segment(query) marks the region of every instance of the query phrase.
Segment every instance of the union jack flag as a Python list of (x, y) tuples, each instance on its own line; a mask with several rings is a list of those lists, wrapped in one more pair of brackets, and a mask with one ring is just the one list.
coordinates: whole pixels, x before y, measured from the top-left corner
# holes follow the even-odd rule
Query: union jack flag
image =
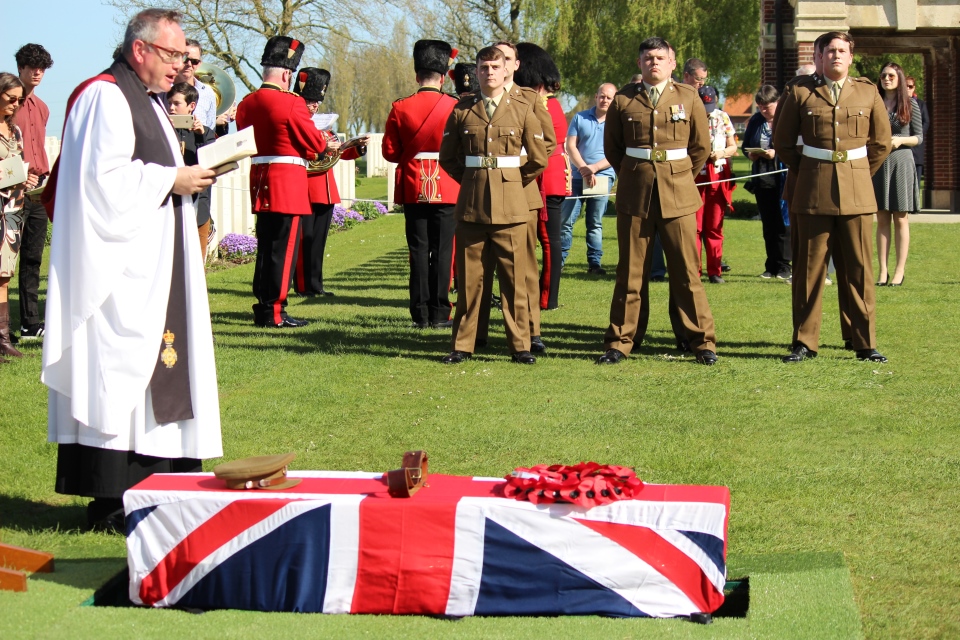
[(646, 484), (634, 499), (586, 509), (567, 504), (536, 505), (503, 497), (503, 479), (430, 475), (428, 485), (409, 499), (389, 498), (382, 473), (292, 472), (288, 475), (303, 478), (302, 484), (283, 491), (230, 491), (211, 474), (156, 474), (125, 493), (131, 601), (145, 605), (332, 613), (467, 615), (585, 615), (673, 617), (715, 611), (723, 602), (729, 494), (727, 487)]

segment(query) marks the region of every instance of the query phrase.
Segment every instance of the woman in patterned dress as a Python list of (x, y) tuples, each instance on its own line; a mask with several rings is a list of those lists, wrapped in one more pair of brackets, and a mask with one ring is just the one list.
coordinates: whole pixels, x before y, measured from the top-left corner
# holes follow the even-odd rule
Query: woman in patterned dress
[[(22, 353), (13, 346), (10, 339), (11, 334), (9, 317), (8, 290), (9, 281), (14, 274), (20, 247), (23, 216), (23, 200), (26, 189), (36, 185), (37, 177), (31, 175), (28, 182), (10, 186), (0, 191), (0, 363), (10, 362), (2, 356), (22, 357)], [(23, 143), (20, 129), (13, 123), (15, 115), (23, 99), (23, 86), (18, 77), (9, 73), (0, 73), (0, 161), (12, 156), (23, 154)]]
[(888, 286), (888, 261), (891, 241), (891, 220), (893, 221), (896, 250), (896, 264), (889, 286), (899, 286), (903, 283), (905, 266), (909, 247), (909, 227), (908, 214), (919, 212), (920, 208), (919, 182), (911, 148), (923, 142), (920, 105), (910, 98), (902, 68), (897, 63), (887, 62), (880, 71), (880, 91), (891, 122), (893, 150), (873, 178), (878, 207), (877, 250), (880, 270), (877, 286)]

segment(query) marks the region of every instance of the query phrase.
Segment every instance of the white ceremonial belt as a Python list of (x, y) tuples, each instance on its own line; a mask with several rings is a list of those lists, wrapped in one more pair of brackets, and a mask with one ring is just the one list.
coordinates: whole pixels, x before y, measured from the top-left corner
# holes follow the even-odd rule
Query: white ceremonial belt
[(252, 164), (291, 164), (306, 167), (308, 163), (302, 158), (291, 156), (259, 156), (251, 158)]
[(439, 160), (439, 152), (418, 152), (414, 157), (414, 159), (423, 160)]
[(808, 146), (805, 145), (802, 150), (802, 155), (819, 160), (841, 163), (867, 157), (867, 149), (865, 145), (861, 147), (844, 151), (839, 150), (835, 151)]
[(628, 147), (626, 150), (626, 155), (643, 160), (648, 160), (654, 162), (659, 162), (677, 160), (687, 157), (687, 149), (653, 149)]
[(520, 156), (465, 156), (465, 166), (468, 168), (484, 168), (488, 169), (507, 168), (520, 168)]

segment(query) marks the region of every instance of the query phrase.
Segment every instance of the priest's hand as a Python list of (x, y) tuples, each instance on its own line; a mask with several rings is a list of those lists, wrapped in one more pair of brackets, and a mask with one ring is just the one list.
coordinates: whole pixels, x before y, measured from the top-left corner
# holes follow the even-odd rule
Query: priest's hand
[(173, 193), (180, 195), (191, 195), (200, 192), (215, 182), (216, 173), (212, 170), (203, 168), (199, 166), (192, 166), (178, 167), (177, 174), (173, 187)]

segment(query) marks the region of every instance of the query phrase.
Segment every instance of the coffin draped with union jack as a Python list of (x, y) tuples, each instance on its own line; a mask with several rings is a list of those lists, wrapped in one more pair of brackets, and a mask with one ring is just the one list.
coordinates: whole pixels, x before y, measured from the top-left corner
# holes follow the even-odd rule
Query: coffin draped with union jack
[(467, 615), (602, 615), (624, 617), (669, 617), (715, 611), (723, 602), (729, 496), (727, 487), (645, 484), (634, 498), (588, 509), (568, 504), (537, 505), (503, 496), (504, 479), (430, 475), (429, 485), (408, 499), (389, 498), (383, 473), (298, 472), (288, 474), (304, 479), (298, 486), (282, 491), (230, 491), (212, 474), (155, 474), (131, 489), (124, 495), (131, 601), (150, 606), (336, 613)]

